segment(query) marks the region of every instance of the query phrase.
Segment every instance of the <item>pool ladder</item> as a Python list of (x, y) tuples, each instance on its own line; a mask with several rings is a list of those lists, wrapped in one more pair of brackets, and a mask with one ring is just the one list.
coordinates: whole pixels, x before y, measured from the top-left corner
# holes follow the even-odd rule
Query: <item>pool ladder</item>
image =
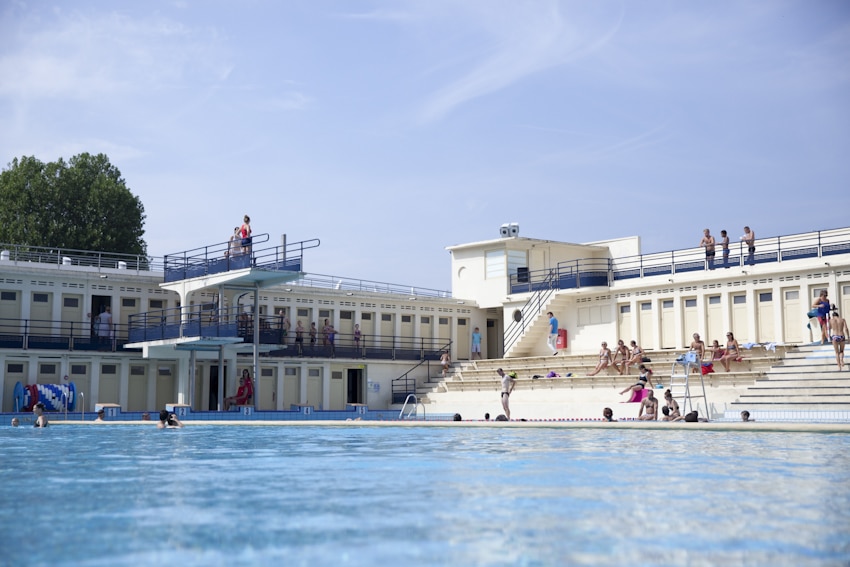
[[(702, 399), (705, 405), (706, 419), (710, 419), (708, 404), (702, 370), (702, 365), (695, 352), (690, 351), (673, 362), (669, 384), (669, 388), (674, 399), (678, 397), (682, 399), (680, 406), (682, 416), (698, 408), (699, 404), (694, 405), (694, 399)], [(702, 394), (700, 395), (695, 383), (692, 393), (690, 381), (692, 370), (696, 370), (699, 377)]]
[[(418, 417), (418, 409), (420, 405), (422, 408), (422, 419), (425, 420), (426, 414), (426, 410), (424, 404), (418, 400), (415, 394), (411, 393), (407, 397), (399, 414), (399, 419), (410, 419)], [(411, 409), (407, 415), (404, 414), (409, 402), (411, 402)]]

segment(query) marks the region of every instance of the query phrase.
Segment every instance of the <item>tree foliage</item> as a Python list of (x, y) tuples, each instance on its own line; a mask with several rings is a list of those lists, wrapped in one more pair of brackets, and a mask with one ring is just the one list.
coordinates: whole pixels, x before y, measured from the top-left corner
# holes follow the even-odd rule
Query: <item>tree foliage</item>
[(146, 255), (147, 246), (143, 238), (144, 208), (141, 202), (128, 188), (118, 169), (110, 163), (107, 155), (82, 153), (71, 158), (67, 164), (62, 158), (55, 162), (44, 163), (34, 157), (15, 158), (0, 174), (0, 242), (25, 245)]

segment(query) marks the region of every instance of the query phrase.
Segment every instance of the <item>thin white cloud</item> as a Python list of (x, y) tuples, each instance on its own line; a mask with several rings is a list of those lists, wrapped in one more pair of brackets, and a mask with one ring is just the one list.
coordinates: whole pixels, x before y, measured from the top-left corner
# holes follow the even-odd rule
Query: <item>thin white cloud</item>
[[(587, 56), (604, 47), (616, 34), (622, 19), (622, 15), (604, 32), (584, 32), (580, 22), (572, 22), (568, 15), (562, 14), (558, 2), (551, 2), (544, 5), (520, 5), (515, 7), (512, 3), (503, 4), (494, 10), (498, 15), (485, 17), (483, 21), (484, 30), (490, 37), (489, 42), (492, 47), (479, 63), (469, 72), (439, 89), (425, 102), (420, 114), (421, 122), (432, 122), (446, 116), (459, 106), (477, 98), (496, 92), (534, 74)], [(489, 4), (485, 4), (484, 9), (490, 9)]]
[(596, 163), (614, 158), (616, 156), (623, 156), (635, 153), (647, 148), (663, 144), (672, 138), (666, 124), (661, 124), (627, 138), (615, 139), (607, 143), (596, 143), (588, 144), (581, 148), (562, 151), (543, 156), (539, 159), (539, 163), (557, 163), (561, 165), (578, 165), (592, 163)]
[(177, 22), (161, 18), (134, 18), (114, 13), (87, 15), (76, 13), (65, 14), (59, 9), (50, 20), (44, 14), (19, 21), (17, 27), (8, 31), (14, 35), (15, 48), (0, 55), (0, 95), (25, 100), (44, 98), (85, 100), (97, 96), (124, 94), (143, 88), (147, 90), (171, 88), (184, 82), (189, 77), (214, 82), (226, 80), (232, 68), (214, 30), (191, 29)]
[(338, 17), (348, 19), (370, 21), (388, 21), (392, 22), (399, 21), (407, 21), (415, 19), (414, 15), (408, 12), (384, 10), (379, 9), (368, 12), (354, 13), (339, 14)]

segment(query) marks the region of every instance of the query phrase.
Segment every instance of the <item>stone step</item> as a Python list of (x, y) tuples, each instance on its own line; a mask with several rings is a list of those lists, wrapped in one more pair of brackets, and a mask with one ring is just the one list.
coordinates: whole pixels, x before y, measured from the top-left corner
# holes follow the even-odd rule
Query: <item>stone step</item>
[(782, 402), (778, 401), (772, 402), (737, 401), (729, 404), (729, 407), (736, 411), (745, 410), (751, 411), (758, 410), (777, 410), (800, 411), (850, 411), (850, 403), (830, 402), (807, 402), (803, 401), (795, 402)]
[(782, 378), (770, 377), (765, 380), (756, 380), (751, 388), (782, 389), (808, 388), (827, 387), (842, 387), (850, 389), (850, 378), (830, 378), (818, 376), (811, 378)]
[(784, 396), (759, 396), (743, 395), (733, 403), (738, 404), (750, 405), (755, 404), (791, 404), (795, 405), (804, 404), (810, 404), (816, 407), (821, 406), (828, 407), (839, 406), (850, 408), (850, 396)]
[(834, 396), (838, 399), (846, 396), (850, 399), (850, 388), (838, 385), (828, 386), (810, 387), (807, 385), (804, 387), (786, 388), (766, 387), (751, 387), (740, 397), (749, 396), (779, 396), (788, 398), (802, 396)]

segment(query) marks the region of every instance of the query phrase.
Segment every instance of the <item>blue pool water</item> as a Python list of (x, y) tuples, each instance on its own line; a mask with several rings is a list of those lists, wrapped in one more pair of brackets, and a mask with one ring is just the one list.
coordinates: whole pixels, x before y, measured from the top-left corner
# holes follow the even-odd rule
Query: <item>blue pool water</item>
[(178, 430), (158, 430), (145, 426), (103, 426), (0, 428), (0, 565), (311, 565), (529, 565), (790, 565), (848, 565), (850, 561), (850, 435), (840, 434), (478, 427), (264, 426), (193, 426)]

